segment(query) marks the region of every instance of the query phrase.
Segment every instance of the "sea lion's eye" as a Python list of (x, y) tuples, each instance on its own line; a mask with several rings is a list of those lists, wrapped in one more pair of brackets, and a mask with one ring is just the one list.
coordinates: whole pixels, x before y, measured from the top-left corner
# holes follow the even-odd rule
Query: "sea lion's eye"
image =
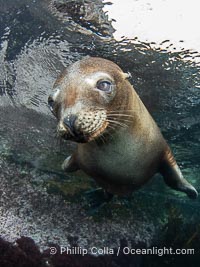
[(96, 85), (97, 89), (98, 89), (105, 92), (110, 93), (112, 90), (112, 83), (108, 81), (101, 80), (97, 82), (97, 87)]
[(52, 97), (53, 96), (49, 96), (48, 101), (48, 105), (51, 111), (53, 112), (54, 108), (54, 104), (55, 102)]

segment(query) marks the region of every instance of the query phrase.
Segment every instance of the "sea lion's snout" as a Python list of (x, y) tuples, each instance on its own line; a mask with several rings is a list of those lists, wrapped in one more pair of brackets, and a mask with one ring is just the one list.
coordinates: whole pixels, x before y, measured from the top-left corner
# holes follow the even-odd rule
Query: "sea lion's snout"
[(78, 142), (85, 142), (85, 139), (83, 135), (78, 129), (76, 123), (77, 119), (77, 115), (71, 114), (64, 117), (64, 118), (60, 120), (57, 127), (57, 131), (59, 135), (63, 138), (67, 140), (70, 140)]
[(88, 111), (81, 111), (75, 115), (76, 114), (68, 114), (61, 118), (58, 124), (58, 132), (61, 137), (67, 140), (71, 140), (82, 143), (91, 141), (97, 138), (104, 132), (108, 125), (106, 113), (104, 110), (92, 110)]
[(77, 116), (72, 114), (70, 115), (69, 115), (63, 119), (63, 123), (65, 127), (67, 127), (71, 134), (74, 135), (75, 133), (76, 128), (75, 127), (75, 122), (77, 118)]

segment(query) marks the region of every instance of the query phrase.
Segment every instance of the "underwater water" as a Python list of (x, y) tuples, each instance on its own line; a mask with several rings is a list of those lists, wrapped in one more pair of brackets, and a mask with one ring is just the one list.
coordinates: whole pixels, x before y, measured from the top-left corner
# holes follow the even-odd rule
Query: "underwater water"
[[(114, 30), (108, 18), (102, 10), (103, 6), (102, 1), (85, 1), (11, 0), (6, 1), (0, 0), (0, 123), (0, 178), (1, 182), (0, 195), (0, 236), (7, 241), (13, 242), (22, 236), (30, 237), (44, 250), (52, 244), (69, 246), (75, 244), (88, 248), (94, 246), (115, 248), (121, 244), (132, 246), (138, 245), (150, 247), (154, 245), (162, 247), (195, 248), (195, 254), (187, 261), (186, 256), (177, 260), (175, 256), (146, 258), (122, 257), (111, 266), (196, 266), (199, 254), (200, 230), (199, 226), (200, 212), (200, 200), (190, 200), (185, 195), (172, 190), (167, 187), (160, 176), (156, 176), (149, 184), (133, 194), (131, 199), (121, 200), (116, 198), (103, 209), (95, 211), (90, 205), (87, 192), (97, 187), (96, 183), (82, 173), (68, 174), (63, 173), (60, 166), (62, 162), (74, 149), (74, 144), (55, 138), (56, 122), (47, 106), (47, 99), (57, 75), (69, 64), (89, 55), (107, 58), (117, 63), (126, 72), (131, 72), (130, 81), (159, 126), (174, 153), (176, 159), (185, 177), (200, 193), (200, 64), (198, 63), (199, 53), (188, 49), (177, 50), (176, 47), (167, 50), (174, 45), (168, 40), (163, 40), (166, 50), (149, 42), (142, 42), (136, 38), (117, 41), (112, 38)], [(0, 249), (0, 263), (2, 257)]]

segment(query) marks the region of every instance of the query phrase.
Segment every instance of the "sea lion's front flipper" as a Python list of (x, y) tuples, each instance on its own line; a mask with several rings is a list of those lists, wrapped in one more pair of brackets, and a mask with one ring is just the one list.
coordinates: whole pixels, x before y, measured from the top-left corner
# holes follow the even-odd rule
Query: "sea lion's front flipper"
[(79, 167), (76, 161), (76, 159), (74, 155), (75, 154), (71, 155), (65, 159), (62, 165), (62, 169), (67, 172), (73, 172), (79, 170)]
[(173, 156), (171, 151), (168, 149), (166, 152), (163, 160), (160, 167), (160, 172), (163, 176), (166, 184), (175, 190), (185, 192), (188, 196), (189, 198), (193, 199), (197, 198), (198, 194), (196, 190), (183, 176), (180, 169), (177, 164)]

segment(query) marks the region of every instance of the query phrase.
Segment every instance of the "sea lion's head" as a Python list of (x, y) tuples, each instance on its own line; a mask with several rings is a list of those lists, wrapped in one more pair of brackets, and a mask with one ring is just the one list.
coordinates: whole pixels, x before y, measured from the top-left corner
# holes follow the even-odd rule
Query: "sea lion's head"
[(99, 138), (107, 132), (126, 126), (125, 122), (129, 118), (125, 111), (128, 106), (127, 82), (130, 85), (126, 79), (129, 76), (121, 70), (118, 65), (108, 60), (100, 58), (87, 57), (82, 60), (76, 62), (68, 67), (55, 82), (53, 93), (49, 96), (48, 103), (51, 110), (58, 120), (58, 125), (57, 130), (61, 137), (78, 142), (87, 142)]

